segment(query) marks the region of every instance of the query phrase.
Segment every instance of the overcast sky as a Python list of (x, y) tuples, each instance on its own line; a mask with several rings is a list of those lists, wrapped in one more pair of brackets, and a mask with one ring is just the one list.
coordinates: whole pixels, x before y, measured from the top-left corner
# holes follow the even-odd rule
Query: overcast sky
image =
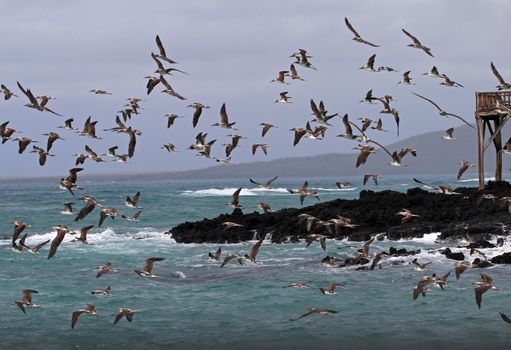
[[(386, 144), (396, 141), (395, 125), (390, 115), (379, 115), (380, 105), (358, 103), (371, 88), (376, 96), (393, 95), (397, 100), (393, 105), (401, 115), (401, 139), (414, 135), (461, 125), (459, 120), (445, 120), (436, 113), (434, 107), (412, 95), (411, 90), (433, 98), (446, 110), (474, 121), (475, 91), (493, 91), (497, 82), (490, 69), (490, 61), (494, 62), (505, 79), (511, 82), (511, 67), (508, 62), (511, 52), (510, 38), (505, 34), (511, 15), (511, 7), (507, 1), (256, 1), (59, 1), (3, 2), (0, 20), (3, 35), (0, 59), (0, 81), (21, 97), (0, 102), (0, 122), (10, 120), (10, 126), (22, 131), (24, 135), (45, 143), (43, 133), (58, 130), (66, 141), (56, 143), (46, 167), (39, 167), (36, 154), (17, 155), (17, 144), (10, 142), (0, 146), (2, 159), (1, 176), (64, 175), (74, 164), (73, 154), (81, 152), (86, 144), (103, 154), (109, 146), (119, 145), (123, 152), (127, 151), (128, 136), (111, 134), (101, 130), (114, 126), (115, 116), (130, 96), (144, 97), (142, 112), (128, 123), (144, 133), (138, 139), (136, 154), (130, 164), (85, 162), (87, 173), (172, 171), (211, 166), (215, 161), (197, 157), (187, 149), (201, 130), (218, 140), (213, 149), (214, 156), (225, 157), (221, 144), (229, 142), (226, 130), (210, 126), (218, 121), (220, 105), (225, 101), (231, 121), (236, 121), (240, 134), (249, 137), (231, 155), (236, 163), (285, 157), (349, 151), (356, 144), (334, 136), (343, 132), (341, 118), (336, 118), (324, 141), (304, 140), (294, 148), (291, 127), (303, 127), (310, 116), (309, 99), (324, 100), (329, 112), (348, 113), (353, 121), (360, 117), (383, 118), (388, 133), (373, 134), (373, 138)], [(162, 93), (159, 85), (150, 96), (146, 96), (144, 77), (156, 69), (149, 52), (156, 52), (155, 35), (160, 35), (168, 55), (180, 63), (175, 67), (190, 73), (189, 77), (178, 73), (167, 80), (188, 100), (182, 101)], [(288, 56), (299, 48), (307, 49), (318, 71), (297, 67), (305, 82), (295, 81), (288, 85), (269, 83), (279, 70), (288, 69), (293, 60)], [(39, 96), (43, 94), (58, 97), (47, 105), (65, 117), (58, 117), (24, 107), (26, 99), (16, 86), (16, 80)], [(94, 140), (57, 128), (68, 117), (74, 117), (76, 126), (81, 128), (88, 115), (98, 121), (98, 134), (104, 140)], [(372, 54), (376, 54), (376, 66), (391, 66), (402, 72), (410, 70), (415, 86), (397, 85), (402, 73), (370, 73), (359, 69)], [(465, 88), (450, 88), (439, 85), (442, 80), (420, 76), (434, 65)], [(407, 47), (409, 40), (400, 29), (405, 28), (433, 50), (434, 59), (419, 50)], [(195, 100), (211, 106), (202, 116), (197, 128), (192, 128), (192, 109), (184, 107)], [(364, 38), (382, 46), (374, 48), (351, 41), (352, 35), (344, 25), (344, 17), (348, 17), (353, 25)], [(250, 146), (254, 143), (269, 143), (269, 155), (251, 155)], [(171, 129), (166, 129), (166, 120), (161, 116), (171, 111), (183, 116)], [(268, 121), (278, 126), (261, 140), (259, 122)], [(288, 91), (294, 103), (285, 105), (274, 103), (281, 91)], [(166, 142), (174, 143), (181, 152), (169, 154), (159, 148)], [(88, 92), (93, 87), (112, 91), (112, 96), (94, 95)], [(475, 159), (475, 150), (467, 150), (467, 159)]]

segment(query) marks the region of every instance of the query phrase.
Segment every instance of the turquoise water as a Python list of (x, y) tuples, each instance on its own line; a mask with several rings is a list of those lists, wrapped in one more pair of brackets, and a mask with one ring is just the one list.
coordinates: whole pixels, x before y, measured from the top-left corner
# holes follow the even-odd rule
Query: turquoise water
[[(303, 182), (295, 179), (278, 179), (270, 191), (259, 190), (244, 180), (133, 182), (79, 182), (84, 189), (80, 194), (92, 195), (103, 205), (117, 207), (121, 213), (132, 215), (136, 210), (123, 207), (124, 198), (140, 190), (143, 210), (140, 222), (131, 222), (118, 218), (90, 231), (88, 245), (69, 242), (73, 237), (66, 238), (53, 259), (47, 260), (48, 245), (37, 254), (13, 252), (8, 241), (0, 241), (0, 306), (1, 348), (50, 349), (170, 348), (183, 349), (205, 347), (214, 349), (227, 347), (255, 349), (326, 348), (370, 348), (383, 347), (427, 349), (506, 348), (511, 340), (511, 326), (501, 320), (498, 312), (511, 313), (511, 280), (508, 266), (498, 266), (482, 271), (492, 276), (499, 290), (484, 293), (482, 309), (478, 310), (474, 300), (473, 284), (482, 270), (468, 269), (458, 281), (451, 277), (445, 291), (432, 287), (426, 298), (412, 299), (412, 289), (421, 277), (432, 273), (443, 274), (454, 268), (454, 262), (432, 250), (450, 245), (435, 243), (435, 233), (420, 239), (395, 242), (375, 242), (371, 247), (372, 252), (395, 247), (422, 250), (418, 261), (433, 261), (429, 271), (416, 271), (409, 264), (413, 257), (384, 259), (382, 270), (368, 272), (324, 267), (319, 261), (326, 255), (316, 243), (306, 249), (304, 243), (275, 245), (265, 242), (259, 252), (258, 263), (241, 266), (232, 263), (221, 269), (218, 263), (208, 261), (207, 252), (216, 250), (218, 245), (177, 244), (163, 232), (184, 221), (193, 221), (231, 211), (225, 205), (236, 188), (243, 187), (240, 202), (250, 212), (259, 201), (265, 201), (275, 209), (299, 206), (298, 198), (287, 193), (285, 188), (295, 188)], [(74, 198), (51, 182), (0, 184), (3, 204), (0, 208), (0, 235), (11, 235), (11, 220), (16, 219), (29, 223), (27, 244), (31, 246), (54, 236), (49, 227), (60, 224), (76, 229), (88, 225), (97, 225), (99, 214), (97, 209), (81, 222), (73, 223), (73, 216), (58, 215), (63, 202), (75, 201), (78, 211), (82, 204), (78, 197)], [(319, 189), (322, 201), (338, 198), (355, 198), (362, 187), (359, 178), (347, 179), (354, 183), (356, 190), (342, 191), (335, 188), (335, 179), (309, 179), (310, 187)], [(360, 243), (341, 241), (327, 241), (327, 253), (341, 258), (354, 255)], [(410, 177), (382, 177), (380, 186), (367, 188), (405, 190), (414, 184)], [(153, 272), (161, 278), (155, 279), (140, 278), (132, 269), (142, 267), (146, 257), (163, 256), (165, 261), (156, 263)], [(11, 302), (21, 298), (21, 290), (26, 288), (38, 290), (32, 300), (41, 308), (27, 308), (27, 317)], [(70, 326), (71, 312), (93, 302), (98, 313), (94, 316), (82, 315), (73, 331)], [(118, 307), (129, 307), (141, 310), (130, 324), (124, 319), (113, 327), (113, 320)], [(313, 315), (294, 322), (288, 321), (305, 313), (309, 307), (323, 307), (340, 312), (329, 316)], [(96, 267), (110, 260), (119, 271), (95, 279)], [(224, 254), (230, 252), (247, 253), (254, 241), (241, 244), (222, 245)], [(326, 286), (331, 282), (339, 283), (337, 295), (323, 296), (317, 288)], [(457, 185), (476, 186), (475, 178), (458, 184), (450, 177), (434, 177), (439, 181)], [(511, 250), (508, 243), (502, 248), (482, 250), (490, 257)], [(310, 282), (310, 289), (281, 288), (291, 282)], [(104, 288), (112, 286), (112, 296), (91, 295), (90, 291)], [(392, 265), (395, 260), (404, 261), (402, 265)]]

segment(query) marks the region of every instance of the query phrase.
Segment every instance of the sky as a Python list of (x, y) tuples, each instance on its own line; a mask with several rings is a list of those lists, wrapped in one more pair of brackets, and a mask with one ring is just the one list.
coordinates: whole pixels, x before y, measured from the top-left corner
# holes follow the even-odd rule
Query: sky
[[(45, 167), (39, 167), (36, 154), (17, 154), (17, 143), (9, 142), (0, 146), (2, 161), (0, 176), (63, 176), (74, 164), (74, 154), (83, 152), (86, 144), (100, 154), (117, 144), (123, 153), (127, 153), (128, 135), (101, 131), (114, 126), (116, 114), (132, 95), (144, 98), (143, 110), (127, 124), (144, 132), (138, 139), (135, 157), (127, 164), (85, 162), (86, 173), (144, 173), (187, 170), (215, 165), (215, 161), (197, 156), (187, 148), (201, 131), (208, 132), (208, 139), (218, 139), (212, 150), (213, 156), (225, 158), (223, 144), (231, 141), (226, 130), (210, 126), (219, 121), (219, 108), (225, 101), (230, 121), (235, 121), (241, 135), (247, 137), (232, 154), (233, 162), (238, 163), (335, 152), (349, 152), (357, 144), (335, 136), (344, 132), (340, 118), (333, 118), (333, 126), (323, 141), (303, 140), (294, 148), (291, 128), (304, 126), (311, 119), (309, 99), (323, 100), (329, 112), (349, 115), (352, 122), (361, 117), (382, 118), (388, 133), (371, 133), (375, 140), (387, 144), (415, 135), (461, 125), (461, 121), (439, 117), (434, 107), (412, 95), (412, 91), (432, 98), (446, 110), (460, 115), (473, 123), (476, 91), (494, 91), (497, 81), (490, 71), (490, 61), (494, 62), (504, 79), (511, 82), (511, 66), (507, 64), (511, 51), (510, 38), (505, 35), (511, 9), (507, 1), (345, 1), (121, 1), (53, 1), (3, 2), (0, 17), (2, 32), (2, 53), (0, 57), (0, 81), (21, 97), (0, 102), (0, 123), (7, 121), (24, 136), (46, 143), (43, 133), (57, 130), (65, 140), (56, 142)], [(147, 97), (144, 77), (156, 69), (149, 53), (158, 51), (154, 39), (158, 33), (170, 58), (180, 62), (174, 67), (190, 73), (186, 76), (178, 73), (167, 79), (174, 89), (188, 98), (185, 102), (161, 93), (160, 85)], [(300, 47), (307, 50), (317, 71), (296, 66), (304, 81), (292, 81), (288, 86), (270, 82), (280, 70), (287, 70), (294, 60), (288, 57)], [(392, 106), (400, 111), (401, 131), (397, 139), (393, 118), (378, 114), (382, 106), (358, 103), (371, 88), (375, 96), (392, 95), (397, 100)], [(27, 100), (16, 86), (16, 80), (36, 94), (57, 97), (47, 105), (64, 117), (58, 117), (24, 107)], [(101, 140), (93, 140), (56, 127), (72, 116), (80, 129), (88, 116), (99, 121), (97, 128)], [(440, 85), (441, 80), (423, 76), (434, 65), (465, 88), (451, 88)], [(357, 69), (376, 53), (376, 66), (392, 66), (401, 73), (372, 73)], [(400, 31), (404, 27), (433, 51), (434, 59), (419, 50), (408, 47), (409, 39)], [(363, 38), (382, 46), (374, 48), (355, 42), (344, 24), (346, 16)], [(193, 109), (185, 107), (196, 100), (212, 107), (203, 112), (197, 128), (192, 128)], [(253, 143), (269, 143), (268, 155), (250, 153)], [(170, 112), (183, 116), (168, 130), (163, 115)], [(270, 122), (278, 126), (261, 139), (260, 122)], [(281, 91), (288, 91), (293, 104), (274, 103)], [(411, 70), (412, 86), (399, 85), (402, 72)], [(180, 152), (169, 154), (159, 148), (167, 142), (174, 143)], [(113, 95), (95, 95), (87, 91), (97, 88), (109, 90)], [(467, 150), (467, 159), (476, 160), (476, 150)]]

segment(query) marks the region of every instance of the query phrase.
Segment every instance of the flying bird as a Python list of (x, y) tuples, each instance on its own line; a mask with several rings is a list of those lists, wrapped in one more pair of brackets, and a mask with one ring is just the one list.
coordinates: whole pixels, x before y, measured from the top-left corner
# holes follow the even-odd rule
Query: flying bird
[(493, 73), (499, 82), (499, 83), (500, 84), (495, 87), (499, 90), (507, 90), (511, 89), (511, 84), (507, 83), (502, 77), (497, 70), (492, 61), (491, 64), (491, 69)]
[(319, 308), (310, 308), (308, 312), (304, 314), (299, 317), (292, 319), (289, 320), (291, 321), (295, 321), (308, 316), (315, 314), (324, 315), (322, 316), (338, 313), (338, 311), (333, 310), (329, 309)]
[(93, 304), (87, 304), (85, 308), (81, 308), (76, 310), (72, 313), (71, 326), (72, 329), (74, 329), (78, 320), (79, 316), (83, 314), (90, 315), (94, 315), (96, 314), (95, 307)]
[(118, 312), (114, 320), (114, 326), (118, 322), (124, 317), (130, 322), (132, 322), (134, 313), (139, 312), (141, 311), (139, 310), (135, 310), (128, 308), (120, 308), (119, 307)]
[(449, 113), (441, 109), (440, 106), (433, 101), (432, 100), (420, 95), (413, 92), (411, 92), (415, 95), (427, 101), (437, 108), (439, 115), (447, 117), (452, 116), (459, 119), (469, 126), (474, 129), (474, 126), (473, 126), (464, 119), (461, 117), (455, 114)]
[(363, 39), (353, 27), (347, 18), (345, 16), (345, 23), (348, 29), (353, 33), (354, 37), (352, 40), (374, 47), (379, 47), (379, 45), (377, 45)]
[(251, 178), (249, 180), (250, 182), (259, 186), (260, 188), (265, 189), (269, 189), (274, 181), (279, 177), (277, 176), (276, 176), (264, 183), (260, 183), (255, 181)]
[(410, 38), (413, 42), (407, 46), (423, 50), (425, 53), (432, 57), (434, 57), (432, 53), (431, 55), (431, 49), (425, 46), (414, 36), (408, 32), (404, 29), (402, 29), (403, 33)]
[(159, 257), (150, 257), (152, 258), (147, 258), (145, 261), (145, 265), (141, 270), (137, 269), (134, 270), (139, 276), (144, 277), (148, 277), (155, 278), (159, 276), (157, 276), (152, 274), (152, 271), (154, 262), (158, 262), (166, 259)]
[(457, 177), (457, 180), (459, 180), (463, 175), (470, 167), (474, 167), (474, 166), (471, 162), (467, 161), (461, 161), (459, 164), (460, 166)]

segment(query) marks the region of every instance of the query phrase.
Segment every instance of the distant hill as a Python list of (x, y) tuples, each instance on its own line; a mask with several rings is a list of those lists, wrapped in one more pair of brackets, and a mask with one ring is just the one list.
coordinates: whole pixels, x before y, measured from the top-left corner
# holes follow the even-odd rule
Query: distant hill
[[(285, 158), (269, 161), (217, 166), (198, 170), (152, 175), (172, 179), (190, 179), (256, 177), (271, 177), (277, 175), (284, 177), (344, 176), (354, 176), (372, 172), (380, 174), (438, 174), (457, 173), (459, 161), (468, 160), (477, 165), (477, 142), (476, 131), (467, 126), (463, 126), (455, 129), (455, 141), (447, 141), (442, 139), (443, 131), (432, 132), (414, 136), (386, 146), (391, 152), (407, 146), (417, 149), (417, 157), (406, 156), (403, 162), (407, 167), (395, 167), (388, 165), (390, 157), (382, 150), (370, 156), (366, 164), (356, 169), (355, 164), (358, 153), (332, 153), (314, 156)], [(486, 154), (486, 170), (490, 172), (494, 170), (495, 153), (492, 146)], [(509, 157), (504, 157), (504, 170), (510, 163)], [(344, 139), (339, 142), (350, 142)]]

